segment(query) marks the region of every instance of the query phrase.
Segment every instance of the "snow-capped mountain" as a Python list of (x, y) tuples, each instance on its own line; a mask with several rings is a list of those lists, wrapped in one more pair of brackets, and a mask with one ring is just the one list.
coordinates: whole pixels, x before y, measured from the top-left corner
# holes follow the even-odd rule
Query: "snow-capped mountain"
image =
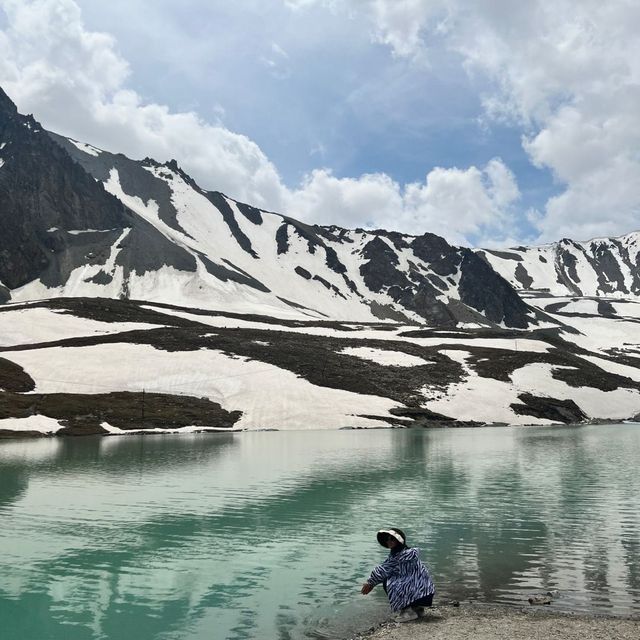
[(479, 250), (479, 255), (483, 256), (495, 270), (517, 289), (563, 296), (600, 296), (623, 297), (640, 295), (640, 231), (616, 238), (599, 238), (584, 242), (579, 242), (568, 239), (546, 245), (530, 247), (518, 247), (502, 250)]
[(393, 232), (355, 230), (304, 224), (290, 217), (263, 211), (216, 192), (202, 189), (172, 161), (161, 164), (149, 159), (135, 161), (44, 131), (32, 117), (20, 116), (4, 94), (0, 103), (0, 158), (0, 222), (11, 230), (2, 237), (0, 275), (4, 298), (19, 301), (65, 296), (118, 297), (173, 303), (187, 306), (300, 317), (323, 317), (364, 321), (384, 319), (444, 326), (468, 323), (525, 327), (535, 321), (536, 313), (523, 302), (508, 283), (471, 249), (452, 246), (436, 235), (408, 236)]
[(638, 234), (583, 243), (565, 241), (542, 247), (476, 251), (450, 245), (442, 237), (304, 224), (285, 215), (264, 211), (199, 186), (174, 162), (138, 161), (45, 131), (32, 116), (22, 116), (0, 89), (0, 304), (0, 413), (0, 437), (17, 433), (118, 433), (141, 430), (377, 427), (391, 425), (543, 424), (631, 418), (640, 416), (640, 303)]

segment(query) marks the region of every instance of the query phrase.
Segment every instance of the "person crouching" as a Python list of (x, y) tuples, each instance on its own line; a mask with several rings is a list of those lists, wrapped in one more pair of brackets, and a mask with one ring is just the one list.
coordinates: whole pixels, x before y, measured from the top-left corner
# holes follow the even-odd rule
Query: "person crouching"
[(383, 546), (391, 550), (384, 562), (373, 569), (369, 578), (362, 584), (361, 593), (366, 596), (377, 584), (382, 584), (387, 595), (392, 611), (400, 613), (394, 619), (398, 622), (405, 622), (416, 619), (424, 614), (424, 607), (431, 607), (435, 591), (435, 587), (429, 571), (425, 564), (419, 559), (419, 549), (407, 547), (406, 537), (403, 531), (397, 528), (390, 528), (378, 531), (377, 540)]

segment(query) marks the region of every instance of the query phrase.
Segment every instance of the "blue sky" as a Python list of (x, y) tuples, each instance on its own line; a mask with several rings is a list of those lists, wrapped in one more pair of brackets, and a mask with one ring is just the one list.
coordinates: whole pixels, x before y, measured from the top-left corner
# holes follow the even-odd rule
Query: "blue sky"
[(499, 245), (548, 241), (567, 235), (580, 238), (626, 233), (639, 227), (640, 189), (615, 185), (640, 177), (636, 148), (640, 127), (632, 112), (638, 105), (635, 32), (640, 16), (623, 0), (602, 7), (588, 0), (577, 9), (570, 2), (533, 0), (524, 9), (503, 0), (479, 0), (472, 6), (457, 0), (316, 0), (170, 1), (0, 0), (2, 27), (0, 81), (22, 110), (32, 111), (49, 128), (136, 157), (176, 158), (205, 187), (316, 223), (395, 228), (408, 233), (437, 232), (458, 243)]
[[(520, 209), (540, 208), (557, 189), (548, 170), (534, 167), (521, 147), (521, 127), (485, 120), (480, 95), (489, 89), (489, 78), (471, 76), (463, 67), (462, 58), (435, 40), (428, 64), (394, 56), (387, 45), (373, 41), (358, 17), (316, 6), (309, 11), (291, 11), (284, 3), (238, 2), (183, 3), (157, 2), (153, 20), (142, 30), (139, 21), (122, 21), (121, 13), (147, 14), (148, 2), (97, 3), (86, 0), (80, 3), (87, 28), (111, 32), (132, 68), (131, 82), (147, 99), (164, 102), (176, 110), (196, 109), (204, 118), (219, 119), (228, 129), (248, 135), (273, 161), (287, 186), (294, 188), (307, 173), (318, 167), (328, 167), (339, 178), (383, 172), (401, 184), (423, 180), (433, 167), (483, 166), (494, 157), (501, 157), (516, 175), (521, 193)], [(527, 237), (535, 233), (524, 216), (516, 216), (517, 236)], [(173, 24), (168, 45), (165, 24)], [(157, 74), (159, 63), (166, 72)]]

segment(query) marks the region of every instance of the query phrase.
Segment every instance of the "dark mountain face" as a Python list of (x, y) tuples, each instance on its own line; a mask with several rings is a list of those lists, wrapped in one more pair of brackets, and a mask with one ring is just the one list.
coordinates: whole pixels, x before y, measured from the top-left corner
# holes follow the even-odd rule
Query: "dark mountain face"
[(0, 219), (2, 230), (0, 237), (0, 280), (8, 289), (14, 289), (44, 275), (50, 281), (63, 279), (70, 264), (93, 259), (89, 256), (104, 246), (103, 238), (96, 236), (77, 238), (63, 232), (88, 229), (105, 230), (124, 227), (131, 224), (129, 215), (125, 207), (90, 176), (59, 147), (32, 117), (20, 115), (5, 93), (0, 89)]
[(464, 248), (461, 267), (460, 289), (461, 301), (482, 313), (490, 320), (497, 323), (503, 322), (509, 327), (525, 328), (528, 324), (526, 315), (528, 310), (527, 306), (515, 292), (509, 283), (500, 276), (474, 252)]

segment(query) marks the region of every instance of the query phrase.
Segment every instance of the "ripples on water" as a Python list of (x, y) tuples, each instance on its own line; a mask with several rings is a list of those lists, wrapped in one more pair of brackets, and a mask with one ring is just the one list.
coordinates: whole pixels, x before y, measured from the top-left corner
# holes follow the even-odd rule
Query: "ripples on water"
[(385, 553), (374, 540), (380, 526), (402, 526), (433, 569), (440, 596), (521, 604), (532, 591), (560, 590), (554, 608), (622, 614), (640, 611), (640, 478), (636, 467), (640, 458), (640, 426), (630, 425), (582, 427), (465, 429), (430, 431), (283, 432), (3, 442), (0, 446), (0, 543), (1, 550), (0, 619), (7, 640), (75, 639), (154, 640), (333, 638), (386, 616), (386, 599), (379, 588), (366, 598), (358, 595), (359, 585)]

